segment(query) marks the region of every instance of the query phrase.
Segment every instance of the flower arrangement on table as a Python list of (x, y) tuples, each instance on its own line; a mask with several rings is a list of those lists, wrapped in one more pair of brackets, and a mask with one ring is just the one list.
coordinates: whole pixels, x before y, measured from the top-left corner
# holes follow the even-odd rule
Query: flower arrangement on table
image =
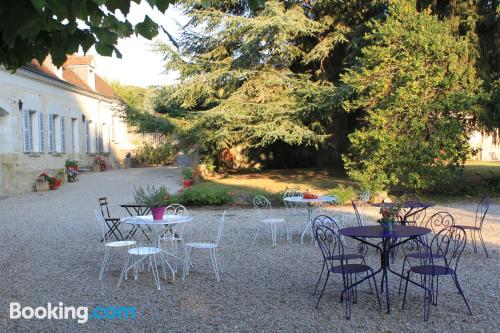
[(79, 169), (78, 162), (74, 160), (67, 160), (65, 163), (65, 165), (67, 177), (68, 182), (74, 182), (78, 179)]
[(162, 220), (164, 215), (166, 206), (169, 204), (170, 194), (165, 186), (161, 186), (157, 188), (149, 185), (145, 188), (137, 188), (134, 195), (134, 198), (137, 204), (146, 206), (151, 208), (151, 211), (153, 216), (153, 220)]
[(307, 190), (303, 195), (303, 199), (318, 199), (318, 196), (315, 194), (311, 193)]
[(385, 232), (386, 231), (392, 231), (394, 226), (399, 218), (400, 216), (400, 212), (401, 208), (400, 205), (386, 205), (382, 204), (380, 208), (380, 213), (382, 216), (382, 218), (376, 221), (383, 226)]

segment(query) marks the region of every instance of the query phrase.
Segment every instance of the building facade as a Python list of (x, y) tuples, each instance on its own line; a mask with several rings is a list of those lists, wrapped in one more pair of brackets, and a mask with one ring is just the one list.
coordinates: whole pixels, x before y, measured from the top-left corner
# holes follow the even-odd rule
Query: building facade
[(64, 167), (66, 159), (77, 160), (82, 167), (90, 167), (97, 155), (104, 157), (110, 166), (119, 167), (126, 153), (135, 148), (129, 137), (128, 128), (117, 112), (120, 106), (120, 101), (111, 88), (96, 73), (95, 60), (90, 56), (79, 56), (73, 55), (60, 69), (53, 66), (49, 57), (42, 65), (35, 61), (13, 73), (0, 67), (0, 197), (17, 194), (32, 190), (36, 177), (43, 171), (53, 172)]

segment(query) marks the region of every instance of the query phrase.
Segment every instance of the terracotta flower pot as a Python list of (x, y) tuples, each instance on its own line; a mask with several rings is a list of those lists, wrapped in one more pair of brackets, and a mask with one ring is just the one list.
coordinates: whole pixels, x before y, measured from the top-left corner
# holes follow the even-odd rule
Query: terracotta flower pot
[(185, 179), (184, 178), (183, 183), (184, 188), (188, 188), (192, 186), (194, 182), (194, 180), (192, 179)]

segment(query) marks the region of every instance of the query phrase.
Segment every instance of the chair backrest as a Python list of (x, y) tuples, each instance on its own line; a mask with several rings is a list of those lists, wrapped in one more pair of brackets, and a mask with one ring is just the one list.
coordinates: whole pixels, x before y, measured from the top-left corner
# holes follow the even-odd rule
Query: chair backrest
[(223, 230), (224, 226), (225, 218), (227, 211), (228, 210), (224, 210), (224, 211), (221, 217), (220, 217), (218, 230), (217, 232), (217, 236), (215, 242), (217, 244), (219, 244), (222, 239), (223, 234)]
[(479, 203), (476, 209), (475, 218), (475, 226), (481, 228), (484, 221), (490, 205), (490, 201), (488, 197), (483, 197)]
[(165, 215), (175, 215), (188, 216), (188, 210), (183, 205), (179, 204), (172, 204), (168, 206), (167, 206), (165, 210)]
[(358, 226), (363, 226), (363, 221), (356, 205), (354, 200), (351, 200), (352, 205), (354, 210), (356, 219)]
[(101, 211), (104, 218), (111, 218), (108, 204), (107, 199), (107, 197), (102, 197), (98, 199)]
[[(329, 271), (333, 266), (338, 264), (338, 260), (333, 260), (333, 256), (339, 255), (344, 256), (344, 248), (341, 240), (338, 234), (334, 231), (335, 226), (332, 222), (334, 223), (332, 219), (323, 219), (323, 216), (319, 216), (324, 220), (322, 222), (318, 221), (313, 226), (313, 230), (315, 238), (318, 244), (325, 262)], [(343, 265), (343, 260), (340, 260), (340, 264)]]
[(423, 226), (426, 222), (426, 209), (422, 209), (414, 213), (412, 213), (408, 216), (405, 216), (405, 212), (402, 212), (401, 217), (406, 219), (406, 224), (416, 226)]
[(99, 229), (101, 230), (101, 239), (106, 243), (108, 242), (107, 227), (102, 211), (102, 207), (95, 209), (95, 213), (96, 221), (97, 221), (99, 225)]
[(312, 227), (314, 232), (316, 230), (316, 226), (320, 225), (327, 226), (331, 229), (337, 234), (340, 229), (338, 225), (338, 221), (331, 217), (326, 215), (319, 215), (314, 218), (314, 219), (312, 223)]
[(261, 195), (256, 195), (253, 200), (253, 205), (259, 218), (261, 219), (265, 218), (266, 213), (263, 211), (272, 209), (272, 207), (270, 201), (265, 197)]
[(298, 207), (301, 206), (301, 203), (297, 201), (289, 201), (285, 200), (286, 198), (293, 197), (301, 197), (304, 195), (297, 189), (288, 189), (284, 192), (283, 196), (283, 200), (284, 204), (287, 209), (293, 209)]
[[(459, 227), (450, 226), (443, 229), (436, 234), (433, 238), (430, 245), (430, 251), (433, 257), (439, 258), (437, 261), (437, 265), (442, 265), (442, 259), (438, 257), (440, 256), (444, 259), (445, 267), (451, 268), (456, 271), (459, 259), (466, 245), (466, 234), (465, 230)], [(433, 265), (433, 261), (431, 258), (431, 262)]]
[(453, 217), (450, 213), (442, 211), (434, 214), (428, 219), (425, 225), (425, 227), (431, 229), (434, 235), (438, 233), (443, 229), (445, 228), (454, 226), (455, 222)]

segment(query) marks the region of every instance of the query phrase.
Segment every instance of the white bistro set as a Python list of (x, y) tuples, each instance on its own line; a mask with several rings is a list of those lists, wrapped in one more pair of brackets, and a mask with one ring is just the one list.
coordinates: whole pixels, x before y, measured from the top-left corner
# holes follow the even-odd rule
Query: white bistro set
[[(160, 276), (158, 270), (158, 263), (162, 268), (165, 279), (167, 279), (167, 266), (172, 274), (172, 278), (174, 282), (179, 262), (183, 267), (182, 277), (185, 278), (189, 271), (192, 264), (190, 256), (194, 249), (208, 251), (217, 281), (220, 280), (221, 265), (217, 253), (218, 245), (221, 240), (226, 212), (225, 210), (220, 218), (216, 236), (212, 242), (184, 242), (183, 233), (185, 225), (193, 221), (193, 217), (189, 216), (185, 207), (181, 205), (168, 206), (165, 214), (161, 220), (154, 220), (152, 215), (123, 217), (120, 222), (131, 227), (130, 235), (138, 235), (137, 239), (111, 240), (110, 235), (106, 230), (106, 224), (102, 212), (99, 208), (95, 210), (96, 217), (101, 227), (105, 252), (100, 271), (99, 280), (103, 277), (112, 249), (126, 249), (126, 258), (118, 282), (119, 287), (132, 269), (136, 280), (139, 272), (145, 269), (151, 271), (157, 288), (160, 289)], [(178, 243), (185, 249), (181, 255), (178, 250)]]

